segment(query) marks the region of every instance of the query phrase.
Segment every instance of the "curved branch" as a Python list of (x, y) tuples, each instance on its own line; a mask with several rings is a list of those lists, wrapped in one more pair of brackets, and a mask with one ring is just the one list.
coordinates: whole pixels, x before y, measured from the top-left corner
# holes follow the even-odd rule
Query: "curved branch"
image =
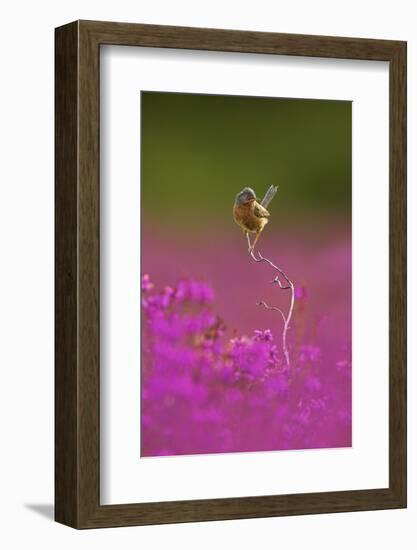
[[(264, 262), (277, 271), (278, 275), (271, 282), (279, 285), (280, 289), (285, 290), (291, 290), (291, 297), (287, 315), (280, 309), (274, 306), (270, 306), (263, 301), (259, 302), (257, 305), (263, 306), (265, 309), (278, 311), (281, 315), (284, 322), (284, 326), (282, 336), (282, 346), (287, 366), (290, 367), (290, 358), (287, 343), (287, 332), (290, 327), (290, 323), (293, 313), (295, 298), (295, 292), (294, 285), (282, 269), (277, 266), (270, 260), (262, 256), (260, 252), (257, 253), (259, 257), (256, 257), (250, 239), (248, 232), (247, 234), (247, 238), (249, 246), (249, 252), (250, 256), (256, 263), (260, 263)], [(281, 283), (280, 274), (285, 281), (285, 284)]]
[(286, 319), (285, 315), (281, 309), (277, 307), (271, 306), (269, 306), (265, 301), (261, 301), (256, 304), (256, 305), (261, 306), (268, 310), (274, 310), (279, 312), (282, 316), (284, 322), (285, 324)]

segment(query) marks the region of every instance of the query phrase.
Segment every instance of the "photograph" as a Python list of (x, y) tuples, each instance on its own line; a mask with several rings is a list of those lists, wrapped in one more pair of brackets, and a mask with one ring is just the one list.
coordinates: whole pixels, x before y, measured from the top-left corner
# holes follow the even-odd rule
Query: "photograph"
[(141, 249), (140, 339), (142, 364), (136, 366), (141, 382), (140, 457), (344, 448), (352, 447), (352, 101), (178, 93), (149, 90), (140, 92), (141, 115), (140, 123)]
[(0, 548), (56, 550), (126, 549), (213, 550), (217, 548), (274, 550), (280, 545), (296, 550), (414, 549), (416, 540), (417, 378), (417, 291), (417, 154), (417, 120), (417, 20), (412, 2), (381, 3), (335, 4), (327, 0), (290, 2), (192, 1), (106, 2), (95, 0), (50, 3), (42, 10), (36, 2), (3, 2), (1, 103), (4, 152), (0, 168), (4, 192), (0, 202), (2, 233), (2, 381), (2, 513)]

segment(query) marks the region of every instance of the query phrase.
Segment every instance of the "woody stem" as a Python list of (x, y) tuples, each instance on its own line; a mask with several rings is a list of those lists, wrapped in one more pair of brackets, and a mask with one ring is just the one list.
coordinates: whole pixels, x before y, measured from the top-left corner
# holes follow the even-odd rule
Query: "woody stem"
[[(280, 289), (285, 290), (291, 290), (291, 297), (289, 306), (286, 316), (282, 310), (276, 307), (270, 306), (264, 301), (259, 302), (257, 305), (263, 306), (265, 309), (278, 311), (282, 316), (284, 323), (282, 338), (282, 346), (287, 366), (290, 367), (290, 357), (287, 344), (287, 333), (290, 327), (290, 322), (293, 314), (295, 299), (295, 292), (294, 285), (282, 269), (277, 266), (270, 260), (262, 256), (260, 252), (258, 252), (258, 257), (255, 256), (254, 251), (251, 245), (249, 234), (247, 234), (247, 238), (249, 245), (249, 253), (251, 257), (255, 262), (260, 263), (265, 262), (278, 272), (272, 283), (279, 285)], [(280, 275), (284, 278), (285, 284), (281, 283)]]

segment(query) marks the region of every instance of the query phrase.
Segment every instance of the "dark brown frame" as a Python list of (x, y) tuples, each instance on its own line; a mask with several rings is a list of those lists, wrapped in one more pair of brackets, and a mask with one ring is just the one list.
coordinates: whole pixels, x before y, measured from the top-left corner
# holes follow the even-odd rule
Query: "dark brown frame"
[[(252, 32), (103, 22), (77, 21), (56, 29), (56, 166), (56, 415), (55, 520), (76, 528), (90, 528), (321, 513), (398, 508), (406, 507), (406, 42), (394, 41)], [(333, 58), (389, 61), (390, 95), (390, 249), (389, 343), (390, 347), (389, 386), (389, 488), (335, 492), (118, 505), (100, 505), (99, 494), (99, 231), (99, 53), (101, 44), (108, 44)]]

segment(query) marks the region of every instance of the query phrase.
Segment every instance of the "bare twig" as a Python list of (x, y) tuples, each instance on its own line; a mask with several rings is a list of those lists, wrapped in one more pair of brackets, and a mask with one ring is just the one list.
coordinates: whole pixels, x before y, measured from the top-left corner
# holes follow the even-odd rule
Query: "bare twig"
[(261, 306), (263, 306), (265, 309), (278, 311), (282, 316), (284, 322), (285, 324), (286, 319), (285, 315), (281, 309), (277, 307), (271, 306), (269, 306), (265, 301), (261, 301), (256, 304), (256, 305)]
[[(247, 237), (249, 248), (249, 252), (250, 256), (255, 262), (260, 263), (265, 262), (279, 273), (271, 282), (279, 285), (280, 289), (285, 290), (291, 290), (291, 298), (287, 314), (285, 315), (282, 310), (274, 306), (270, 306), (264, 301), (260, 301), (257, 305), (264, 307), (265, 309), (278, 311), (282, 316), (284, 323), (282, 338), (282, 345), (283, 351), (286, 361), (288, 367), (290, 367), (290, 358), (287, 343), (287, 334), (292, 316), (295, 302), (295, 294), (294, 285), (282, 269), (277, 266), (270, 260), (262, 256), (260, 252), (257, 252), (258, 256), (255, 255), (250, 239), (248, 232)], [(280, 275), (285, 280), (285, 284), (281, 282)]]

